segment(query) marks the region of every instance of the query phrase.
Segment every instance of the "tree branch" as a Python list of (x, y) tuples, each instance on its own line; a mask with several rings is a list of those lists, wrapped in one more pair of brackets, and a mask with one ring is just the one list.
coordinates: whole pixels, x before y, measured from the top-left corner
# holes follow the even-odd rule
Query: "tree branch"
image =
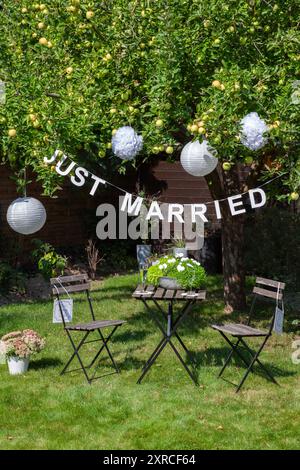
[(223, 179), (221, 172), (221, 170), (217, 167), (213, 172), (205, 176), (205, 179), (207, 183), (210, 192), (213, 199), (221, 199), (225, 197), (226, 197), (224, 190)]

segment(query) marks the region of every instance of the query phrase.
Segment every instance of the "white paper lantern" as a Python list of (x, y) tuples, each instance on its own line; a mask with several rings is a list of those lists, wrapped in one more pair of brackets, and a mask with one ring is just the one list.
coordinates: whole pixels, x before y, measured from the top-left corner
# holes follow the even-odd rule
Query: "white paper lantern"
[(45, 208), (41, 202), (36, 199), (32, 197), (24, 197), (17, 199), (11, 203), (7, 211), (7, 219), (8, 223), (13, 230), (21, 234), (26, 235), (32, 234), (39, 231), (44, 225), (46, 221), (46, 212)]
[(204, 176), (212, 172), (216, 167), (218, 163), (218, 159), (214, 156), (217, 153), (215, 149), (211, 148), (206, 140), (201, 143), (197, 140), (198, 141), (190, 142), (184, 146), (180, 158), (182, 166), (186, 172), (194, 176)]

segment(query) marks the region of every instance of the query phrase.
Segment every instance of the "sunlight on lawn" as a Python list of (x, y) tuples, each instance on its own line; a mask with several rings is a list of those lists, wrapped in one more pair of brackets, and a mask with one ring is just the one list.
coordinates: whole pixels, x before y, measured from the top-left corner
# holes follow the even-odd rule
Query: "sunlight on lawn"
[[(70, 347), (61, 325), (52, 324), (52, 302), (38, 302), (9, 305), (0, 308), (0, 336), (13, 329), (33, 328), (46, 337), (47, 346), (43, 352), (32, 359), (28, 373), (23, 376), (9, 376), (6, 365), (0, 365), (1, 426), (0, 431), (0, 449), (9, 449), (231, 449), (257, 449), (261, 448), (280, 449), (299, 448), (300, 429), (299, 422), (299, 365), (293, 365), (291, 359), (293, 332), (272, 337), (260, 358), (270, 367), (281, 386), (275, 386), (260, 375), (251, 374), (240, 394), (236, 394), (232, 385), (216, 377), (228, 350), (218, 334), (209, 327), (210, 323), (226, 319), (222, 312), (221, 277), (210, 277), (208, 283), (208, 300), (197, 307), (181, 326), (180, 333), (198, 362), (199, 387), (193, 384), (171, 349), (167, 347), (141, 385), (136, 384), (142, 366), (160, 339), (160, 334), (140, 302), (129, 298), (138, 279), (133, 275), (109, 277), (103, 282), (96, 282), (92, 293), (97, 319), (124, 319), (128, 322), (118, 330), (110, 346), (122, 374), (107, 375), (89, 386), (81, 373), (69, 374), (62, 377), (58, 374), (70, 354)], [(83, 296), (77, 296), (74, 308), (74, 322), (87, 318)], [(227, 379), (236, 383), (244, 372), (234, 361), (225, 374)], [(99, 368), (99, 375), (113, 372), (109, 361), (104, 355)], [(266, 307), (258, 313), (257, 325), (266, 325), (269, 311)], [(91, 357), (93, 349), (90, 344), (86, 349), (87, 356)], [(237, 313), (233, 319), (241, 317)]]

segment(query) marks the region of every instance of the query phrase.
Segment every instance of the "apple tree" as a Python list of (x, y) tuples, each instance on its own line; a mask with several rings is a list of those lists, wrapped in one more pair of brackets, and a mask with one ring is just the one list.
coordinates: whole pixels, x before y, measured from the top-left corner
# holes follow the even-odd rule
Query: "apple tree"
[[(84, 158), (104, 164), (111, 155), (111, 136), (119, 126), (130, 124), (145, 138), (143, 152), (133, 164), (167, 155), (169, 159), (178, 160), (182, 146), (190, 140), (205, 137), (218, 152), (219, 164), (216, 170), (206, 177), (212, 196), (219, 199), (244, 191), (277, 175), (282, 176), (268, 188), (273, 195), (286, 202), (297, 199), (300, 184), (299, 141), (300, 65), (299, 2), (278, 0), (200, 0), (106, 0), (45, 0), (40, 5), (28, 0), (5, 0), (0, 11), (0, 72), (0, 79), (6, 84), (6, 100), (0, 107), (0, 158), (11, 165), (17, 174), (26, 166), (30, 166), (41, 180), (46, 194), (52, 195), (59, 183), (56, 173), (43, 163), (43, 158), (59, 147), (76, 160)], [(222, 227), (225, 301), (227, 310), (243, 308), (245, 304), (243, 250), (244, 216), (231, 217), (225, 204), (222, 208)], [(248, 150), (240, 140), (240, 122), (249, 112), (256, 112), (268, 124), (268, 142), (258, 151)], [(116, 160), (119, 171), (126, 171), (127, 164)], [(245, 179), (240, 177), (243, 167), (247, 170)]]

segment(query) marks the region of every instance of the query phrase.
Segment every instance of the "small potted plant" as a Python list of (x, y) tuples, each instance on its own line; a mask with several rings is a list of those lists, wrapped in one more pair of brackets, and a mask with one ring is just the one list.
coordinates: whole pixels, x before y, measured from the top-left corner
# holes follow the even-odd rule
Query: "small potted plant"
[(181, 254), (185, 257), (187, 257), (187, 251), (185, 240), (184, 240), (181, 238), (174, 238), (176, 237), (172, 238), (172, 242), (173, 252), (174, 256), (180, 254)]
[(168, 289), (194, 289), (202, 287), (206, 279), (206, 274), (204, 269), (199, 262), (191, 258), (185, 257), (181, 254), (175, 256), (169, 255), (164, 256), (155, 261), (149, 268), (147, 274), (147, 280), (150, 284)]
[(27, 330), (11, 332), (5, 335), (1, 338), (3, 348), (7, 361), (9, 372), (12, 375), (23, 374), (27, 371), (29, 364), (30, 356), (41, 351), (45, 346), (45, 340), (37, 333), (33, 330), (27, 329)]

